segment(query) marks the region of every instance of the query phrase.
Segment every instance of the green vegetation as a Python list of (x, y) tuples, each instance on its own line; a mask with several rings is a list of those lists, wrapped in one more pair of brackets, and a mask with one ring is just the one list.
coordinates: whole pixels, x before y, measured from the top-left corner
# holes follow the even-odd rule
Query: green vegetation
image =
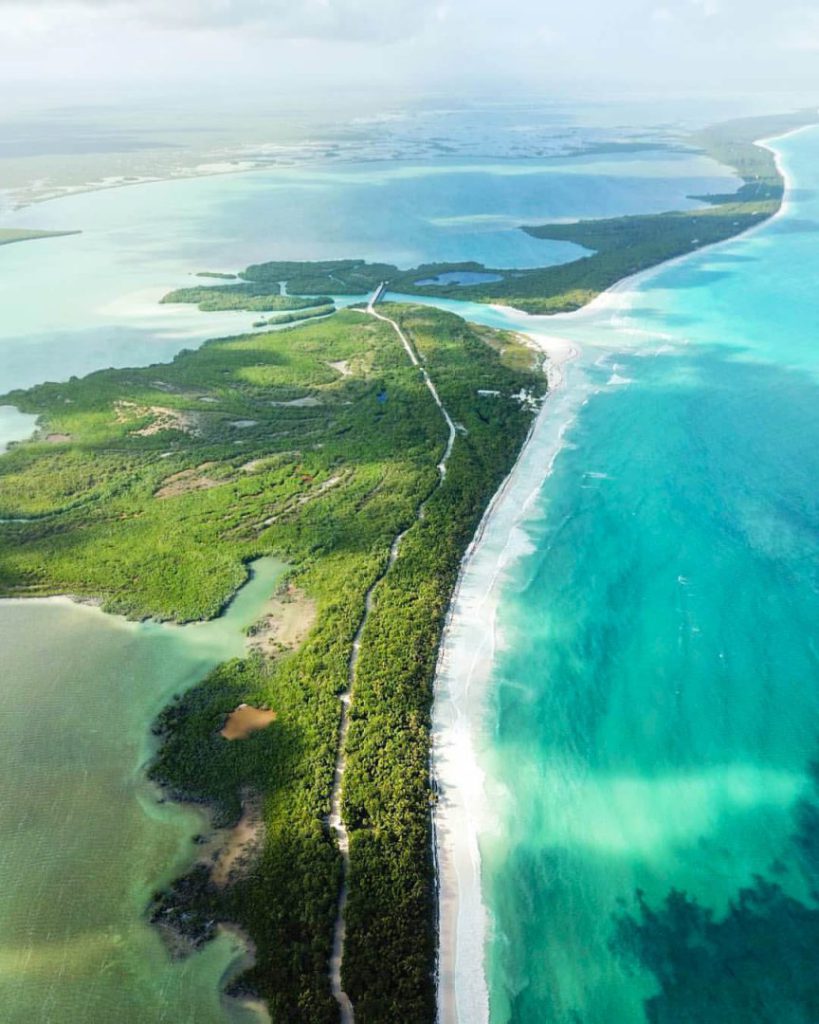
[[(172, 793), (208, 803), (223, 826), (237, 821), (247, 790), (263, 795), (265, 842), (259, 858), (221, 890), (197, 869), (156, 900), (149, 911), (156, 920), (186, 922), (195, 941), (206, 939), (213, 918), (238, 921), (257, 945), (257, 964), (236, 984), (265, 996), (274, 1021), (335, 1022), (338, 1010), (329, 993), (328, 966), (340, 874), (337, 850), (326, 823), (339, 727), (339, 693), (344, 689), (354, 635), (363, 616), (365, 593), (384, 572), (393, 538), (408, 528), (395, 563), (377, 586), (358, 661), (345, 775), (345, 814), (351, 833), (351, 868), (344, 978), (362, 1024), (427, 1023), (433, 1019), (434, 893), (430, 848), (429, 726), (434, 666), (443, 619), (462, 555), (488, 502), (511, 467), (533, 418), (513, 393), (543, 394), (546, 381), (536, 358), (514, 335), (472, 328), (450, 313), (401, 306), (389, 307), (417, 348), (455, 420), (462, 425), (441, 487), (436, 470), (448, 433), (439, 411), (390, 326), (352, 309), (295, 328), (213, 341), (164, 365), (103, 372), (4, 396), (3, 400), (42, 417), (41, 433), (0, 458), (0, 592), (19, 596), (62, 592), (101, 596), (108, 610), (182, 620), (217, 614), (245, 577), (248, 559), (274, 552), (291, 566), (289, 580), (317, 606), (315, 622), (301, 646), (270, 658), (255, 654), (223, 665), (166, 709), (155, 725), (161, 746), (150, 773)], [(242, 702), (273, 708), (277, 721), (243, 741), (227, 742), (217, 733), (227, 714)], [(500, 390), (501, 398), (478, 397), (479, 387)]]
[[(241, 277), (262, 288), (284, 279), (291, 293), (307, 294), (331, 290), (335, 294), (365, 294), (386, 281), (391, 292), (512, 305), (527, 312), (543, 314), (575, 310), (624, 277), (743, 232), (779, 210), (784, 185), (771, 152), (753, 143), (757, 140), (818, 121), (815, 111), (808, 110), (786, 115), (735, 120), (703, 130), (685, 140), (713, 158), (735, 169), (744, 182), (734, 194), (698, 196), (712, 208), (558, 224), (526, 226), (522, 229), (534, 237), (572, 242), (592, 252), (567, 264), (511, 271), (471, 262), (427, 264), (405, 271), (387, 264), (369, 264), (362, 260), (320, 261), (307, 263), (273, 262), (251, 266)], [(501, 276), (502, 280), (468, 285), (449, 284), (418, 286), (417, 281), (456, 271), (482, 272)], [(603, 144), (589, 152), (610, 152), (613, 144), (623, 151), (646, 147), (646, 143)], [(668, 148), (668, 144), (659, 143), (652, 148)]]
[(784, 186), (773, 152), (754, 143), (759, 140), (775, 136), (817, 122), (816, 110), (807, 109), (792, 114), (765, 116), (740, 119), (712, 126), (695, 133), (689, 141), (717, 161), (733, 168), (743, 180), (743, 185), (733, 194), (710, 194), (694, 197), (713, 204), (744, 202), (761, 202), (772, 200), (778, 205), (783, 195)]
[(254, 328), (269, 326), (276, 326), (296, 323), (304, 320), (327, 316), (335, 312), (335, 304), (330, 304), (306, 309), (271, 317), (258, 321), (253, 324)]
[[(221, 890), (199, 866), (155, 900), (150, 911), (155, 920), (184, 923), (194, 941), (207, 940), (214, 920), (234, 920), (246, 930), (257, 948), (257, 962), (236, 984), (266, 997), (273, 1020), (328, 1024), (338, 1017), (329, 989), (328, 964), (340, 876), (340, 858), (326, 821), (338, 738), (340, 693), (345, 689), (353, 639), (364, 614), (366, 593), (376, 584), (358, 661), (347, 745), (344, 804), (351, 856), (343, 980), (361, 1024), (428, 1024), (434, 1018), (434, 894), (430, 836), (429, 733), (434, 668), (443, 621), (463, 554), (491, 497), (509, 471), (531, 424), (530, 406), (511, 397), (523, 391), (540, 397), (546, 382), (534, 355), (512, 335), (469, 326), (450, 313), (408, 306), (392, 307), (460, 428), (442, 485), (435, 470), (447, 438), (441, 414), (390, 327), (355, 309), (333, 314), (332, 295), (361, 295), (388, 281), (391, 291), (510, 304), (535, 313), (575, 309), (625, 275), (731, 236), (771, 215), (781, 203), (782, 183), (772, 159), (752, 139), (796, 126), (793, 119), (737, 122), (699, 134), (697, 143), (738, 169), (745, 182), (734, 196), (707, 196), (707, 209), (525, 228), (532, 236), (572, 241), (593, 251), (568, 265), (501, 272), (475, 263), (429, 264), (408, 271), (360, 260), (264, 263), (249, 267), (234, 283), (179, 289), (162, 301), (195, 304), (204, 311), (237, 310), (282, 314), (256, 323), (265, 327), (303, 320), (297, 327), (213, 341), (160, 367), (105, 371), (0, 397), (0, 401), (41, 416), (41, 434), (0, 457), (0, 592), (7, 595), (72, 594), (101, 597), (108, 611), (182, 621), (217, 615), (245, 579), (249, 560), (274, 553), (289, 564), (289, 583), (316, 606), (316, 618), (301, 645), (269, 657), (256, 653), (224, 665), (162, 712), (155, 726), (161, 744), (150, 774), (173, 794), (208, 803), (220, 825), (236, 823), (249, 792), (263, 797), (264, 843), (259, 857)], [(242, 702), (276, 710), (276, 722), (242, 741), (227, 742), (218, 734), (227, 714)], [(622, 919), (619, 939), (643, 962), (657, 940), (647, 906), (636, 919)], [(419, 287), (415, 281), (458, 270), (501, 274), (502, 281)], [(692, 923), (711, 945), (734, 938), (699, 919)], [(406, 530), (396, 561), (385, 575), (391, 543)], [(692, 918), (693, 909), (678, 899), (667, 911)], [(757, 913), (758, 900), (747, 897), (740, 910)], [(479, 388), (500, 391), (499, 398), (479, 397)]]
[(196, 304), (201, 311), (208, 312), (231, 310), (242, 310), (264, 312), (272, 312), (304, 309), (318, 305), (332, 305), (333, 301), (331, 297), (324, 295), (308, 299), (281, 294), (279, 290), (271, 291), (271, 287), (279, 283), (271, 281), (262, 286), (249, 283), (230, 285), (200, 286), (175, 290), (163, 297), (162, 303), (171, 304)]
[(557, 224), (524, 228), (533, 237), (570, 241), (594, 250), (593, 254), (577, 261), (536, 272), (515, 284), (522, 299), (513, 303), (531, 312), (545, 313), (572, 310), (580, 307), (621, 279), (702, 247), (716, 243), (750, 228), (775, 212), (779, 204), (769, 200), (721, 205), (710, 209), (585, 221), (574, 224)]
[(82, 233), (79, 231), (48, 231), (21, 229), (0, 228), (0, 245), (9, 244), (24, 241), (67, 236)]
[[(530, 418), (508, 395), (522, 387), (540, 395), (544, 388), (542, 375), (531, 370), (512, 370), (464, 322), (429, 309), (403, 309), (398, 316), (401, 326), (428, 367), (447, 409), (469, 433), (455, 443), (443, 485), (432, 495), (423, 517), (404, 538), (397, 562), (377, 590), (372, 612), (363, 635), (347, 748), (344, 815), (350, 834), (351, 857), (344, 980), (360, 1021), (431, 1021), (434, 1016), (434, 994), (429, 968), (434, 955), (434, 901), (429, 812), (430, 799), (428, 753), (432, 687), (440, 633), (461, 560), (486, 507), (508, 471), (529, 430)], [(502, 335), (508, 363), (521, 358), (521, 347), (510, 335)], [(504, 399), (476, 399), (477, 387), (498, 387)]]
[(195, 276), (202, 278), (206, 278), (222, 280), (235, 280), (238, 275), (234, 273), (210, 272), (204, 271), (206, 272), (198, 272)]
[(286, 281), (289, 292), (297, 294), (313, 294), (327, 292), (338, 295), (360, 295), (372, 291), (381, 282), (392, 278), (398, 273), (397, 268), (389, 264), (371, 263), (358, 259), (319, 261), (308, 262), (276, 261), (249, 266), (241, 275), (243, 279), (259, 287), (265, 288), (275, 281)]

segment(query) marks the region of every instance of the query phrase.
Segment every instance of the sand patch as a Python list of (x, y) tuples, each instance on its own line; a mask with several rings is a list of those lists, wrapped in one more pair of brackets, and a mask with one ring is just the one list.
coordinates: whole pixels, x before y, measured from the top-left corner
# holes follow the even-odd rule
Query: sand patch
[(340, 360), (333, 362), (328, 362), (328, 365), (342, 376), (352, 376), (352, 371), (348, 360)]
[(154, 418), (152, 422), (131, 433), (137, 436), (152, 436), (162, 431), (169, 430), (178, 430), (193, 435), (199, 434), (196, 417), (194, 413), (157, 406), (143, 406), (130, 401), (120, 400), (115, 403), (116, 419), (118, 423), (126, 423), (135, 419), (142, 419), (148, 416)]
[(271, 405), (279, 407), (317, 407), (323, 404), (320, 399), (312, 396), (306, 396), (301, 398), (285, 401), (272, 401)]
[(213, 882), (217, 887), (222, 888), (246, 874), (261, 853), (264, 837), (263, 802), (260, 795), (245, 788), (242, 792), (242, 814), (238, 823), (230, 830), (222, 848), (214, 859), (211, 876)]
[(220, 889), (236, 881), (248, 872), (260, 855), (264, 840), (265, 831), (263, 812), (263, 800), (260, 794), (245, 786), (241, 791), (242, 811), (239, 821), (231, 828), (215, 830), (212, 834), (198, 838), (201, 849), (199, 861), (209, 872), (211, 882)]
[(269, 726), (277, 717), (276, 712), (268, 709), (257, 708), (244, 703), (238, 706), (234, 711), (229, 714), (223, 727), (220, 731), (220, 735), (229, 741), (245, 739), (254, 733)]
[(45, 438), (45, 442), (52, 444), (66, 443), (72, 441), (73, 439), (72, 435), (63, 433), (49, 433)]
[(202, 473), (217, 463), (209, 462), (198, 467), (181, 471), (168, 477), (154, 494), (155, 498), (164, 499), (195, 491), (213, 488), (229, 481), (223, 480), (217, 480)]
[(239, 420), (229, 421), (230, 426), (241, 429), (248, 428), (257, 425), (258, 421), (251, 419), (243, 419)]
[(271, 599), (264, 616), (251, 630), (248, 640), (248, 646), (268, 657), (298, 648), (304, 640), (315, 623), (317, 615), (316, 602), (297, 587), (289, 584), (285, 589)]
[(300, 449), (278, 452), (272, 455), (257, 457), (241, 464), (237, 467), (241, 472), (248, 473), (254, 473), (261, 470), (269, 471), (275, 469), (279, 469), (289, 462), (301, 460), (303, 454)]
[[(305, 504), (317, 498), (340, 483), (342, 479), (342, 475), (337, 475), (330, 478), (318, 487), (304, 494), (299, 496), (293, 501), (289, 503), (277, 513), (266, 518), (260, 525), (262, 527), (267, 527), (271, 525), (283, 516), (291, 512), (296, 508)], [(308, 484), (308, 478), (303, 481)]]

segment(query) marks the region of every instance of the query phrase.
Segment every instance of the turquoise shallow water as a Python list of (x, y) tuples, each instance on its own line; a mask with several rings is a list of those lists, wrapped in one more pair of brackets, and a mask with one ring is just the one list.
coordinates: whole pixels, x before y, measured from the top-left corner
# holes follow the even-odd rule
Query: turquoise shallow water
[(484, 894), (490, 915), (487, 964), (492, 1024), (641, 1024), (649, 1022), (814, 1022), (819, 1016), (815, 961), (819, 936), (815, 763), (819, 757), (819, 578), (819, 301), (814, 285), (819, 269), (819, 133), (813, 129), (777, 143), (795, 183), (787, 213), (758, 232), (665, 269), (632, 290), (620, 308), (561, 321), (556, 329), (585, 347), (569, 379), (597, 390), (575, 415), (563, 448), (522, 525), (530, 547), (507, 571), (497, 614), (503, 649), (493, 665), (487, 723), (479, 756), (487, 773), (492, 825), (482, 839)]

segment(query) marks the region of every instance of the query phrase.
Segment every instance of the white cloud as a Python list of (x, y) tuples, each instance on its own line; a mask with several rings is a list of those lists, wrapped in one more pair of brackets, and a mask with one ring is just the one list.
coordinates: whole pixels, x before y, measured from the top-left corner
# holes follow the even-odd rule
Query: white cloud
[(701, 12), (704, 16), (709, 18), (714, 17), (721, 12), (721, 6), (718, 0), (691, 0), (691, 4)]
[(819, 52), (819, 12), (802, 7), (794, 16), (785, 23), (784, 28), (779, 38), (779, 44), (781, 49), (809, 54)]
[(429, 18), (439, 17), (443, 7), (435, 0), (300, 0), (161, 0), (82, 0), (71, 2), (56, 0), (0, 0), (0, 10), (13, 13), (16, 24), (27, 26), (30, 31), (42, 31), (69, 15), (81, 17), (83, 13), (141, 22), (150, 27), (189, 30), (237, 28), (258, 28), (278, 38), (297, 38), (383, 40), (400, 39), (419, 30)]
[(566, 86), (592, 90), (597, 83), (666, 92), (686, 90), (755, 91), (819, 87), (814, 55), (819, 46), (819, 24), (808, 0), (697, 0), (483, 0), (0, 0), (0, 78), (35, 83), (44, 76), (58, 82), (106, 76), (111, 81), (208, 81), (216, 89), (233, 89), (237, 78), (292, 90), (355, 87), (397, 87), (427, 92), (459, 83), (490, 91), (494, 82), (546, 90)]

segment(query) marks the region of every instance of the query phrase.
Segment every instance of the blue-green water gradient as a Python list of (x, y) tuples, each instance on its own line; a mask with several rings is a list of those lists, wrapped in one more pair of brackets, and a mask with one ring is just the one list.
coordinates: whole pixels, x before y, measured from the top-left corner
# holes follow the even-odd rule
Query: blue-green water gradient
[(530, 546), (507, 576), (497, 613), (503, 650), (494, 663), (481, 759), (488, 775), (493, 822), (482, 841), (484, 892), (491, 920), (487, 962), (492, 1024), (610, 1024), (815, 1021), (817, 936), (815, 768), (819, 752), (819, 305), (819, 132), (810, 129), (776, 143), (793, 184), (785, 213), (759, 231), (664, 269), (633, 288), (621, 307), (563, 320), (555, 330), (584, 346), (580, 365), (573, 372), (597, 390), (580, 411), (523, 527)]

